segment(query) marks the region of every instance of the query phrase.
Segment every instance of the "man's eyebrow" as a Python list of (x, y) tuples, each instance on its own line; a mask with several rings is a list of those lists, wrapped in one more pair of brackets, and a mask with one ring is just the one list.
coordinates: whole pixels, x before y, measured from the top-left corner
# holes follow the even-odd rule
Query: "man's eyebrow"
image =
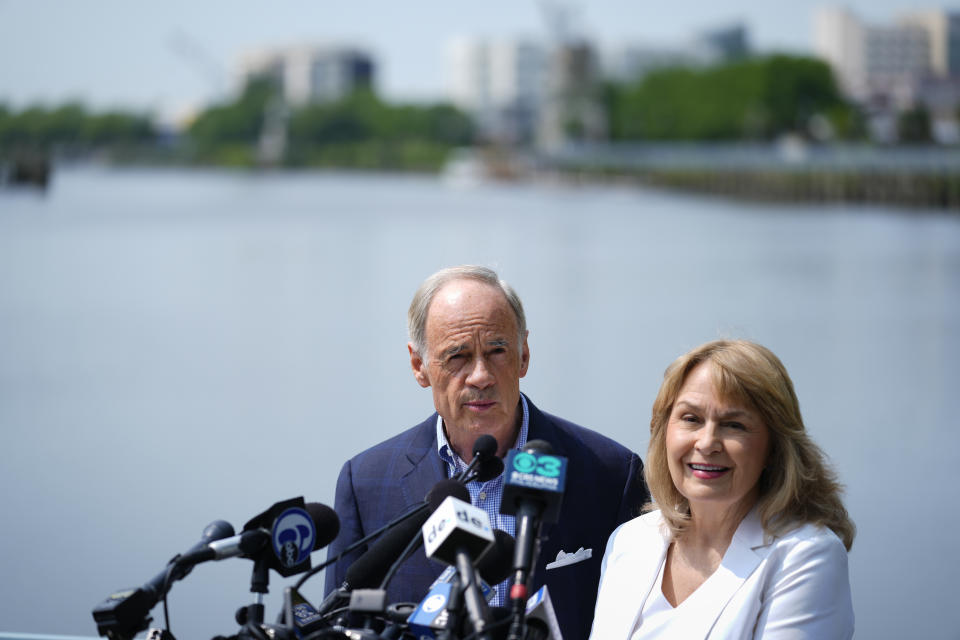
[(505, 339), (495, 339), (487, 342), (488, 346), (496, 347), (500, 347), (504, 348), (509, 347), (509, 341)]
[(444, 350), (442, 354), (445, 357), (449, 357), (457, 354), (467, 349), (467, 346), (463, 344), (453, 345)]

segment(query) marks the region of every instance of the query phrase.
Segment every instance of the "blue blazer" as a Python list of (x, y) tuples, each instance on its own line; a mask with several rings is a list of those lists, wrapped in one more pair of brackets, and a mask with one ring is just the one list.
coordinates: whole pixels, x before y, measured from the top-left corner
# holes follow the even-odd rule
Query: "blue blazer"
[[(639, 456), (609, 438), (539, 410), (529, 401), (529, 439), (543, 439), (553, 446), (555, 453), (568, 459), (566, 487), (558, 524), (544, 525), (540, 552), (533, 575), (533, 589), (547, 584), (564, 640), (581, 640), (589, 637), (601, 569), (601, 561), (608, 537), (618, 525), (638, 515), (643, 504), (649, 500)], [(435, 484), (448, 476), (445, 465), (436, 452), (436, 413), (420, 424), (357, 455), (344, 464), (337, 482), (335, 509), (341, 520), (341, 533), (327, 551), (331, 558), (351, 543), (382, 526), (410, 506), (421, 501)], [(420, 602), (444, 566), (427, 558), (422, 548), (401, 566), (388, 588), (387, 602)], [(362, 548), (325, 570), (327, 593), (343, 583), (346, 570), (362, 552)], [(593, 551), (591, 558), (547, 570), (546, 565), (558, 559), (559, 553), (572, 554), (582, 548)]]

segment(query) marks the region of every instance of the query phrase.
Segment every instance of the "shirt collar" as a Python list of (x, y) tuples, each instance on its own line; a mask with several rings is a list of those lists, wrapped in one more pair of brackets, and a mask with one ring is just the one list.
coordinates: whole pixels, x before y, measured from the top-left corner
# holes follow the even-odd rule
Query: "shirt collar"
[[(440, 458), (446, 462), (451, 473), (451, 477), (467, 468), (469, 462), (464, 462), (451, 447), (445, 434), (442, 417), (438, 414), (436, 425), (436, 433), (437, 451)], [(529, 428), (529, 411), (527, 399), (521, 392), (520, 399), (522, 410), (522, 418), (519, 432), (515, 442), (511, 448), (519, 450), (527, 443)]]

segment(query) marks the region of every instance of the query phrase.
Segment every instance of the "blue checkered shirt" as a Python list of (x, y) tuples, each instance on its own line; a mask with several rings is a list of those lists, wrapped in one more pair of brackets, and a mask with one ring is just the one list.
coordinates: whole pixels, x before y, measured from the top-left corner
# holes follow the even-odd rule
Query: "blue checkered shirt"
[[(482, 509), (488, 514), (493, 529), (501, 529), (512, 536), (516, 535), (514, 516), (499, 514), (503, 491), (504, 473), (499, 476), (484, 483), (474, 480), (466, 485), (473, 505)], [(464, 471), (469, 466), (453, 450), (445, 435), (442, 418), (438, 416), (436, 430), (436, 436), (438, 447), (438, 454), (447, 466), (448, 477), (452, 477)], [(529, 425), (529, 413), (527, 399), (521, 393), (522, 419), (518, 437), (512, 448), (519, 450), (527, 443)], [(510, 580), (506, 580), (494, 587), (495, 593), (494, 598), (490, 601), (491, 606), (502, 606), (506, 604)]]

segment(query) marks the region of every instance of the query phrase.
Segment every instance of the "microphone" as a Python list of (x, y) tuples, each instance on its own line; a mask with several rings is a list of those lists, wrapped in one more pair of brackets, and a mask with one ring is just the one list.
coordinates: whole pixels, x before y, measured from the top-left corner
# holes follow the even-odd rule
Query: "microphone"
[[(494, 586), (507, 579), (512, 574), (512, 563), (515, 544), (515, 539), (508, 533), (500, 529), (493, 529), (494, 543), (488, 549), (474, 564), (479, 580), (479, 587), (485, 599), (489, 603), (495, 596)], [(442, 582), (452, 582), (458, 572), (454, 566), (447, 566), (430, 586), (430, 590)]]
[(465, 483), (476, 480), (482, 483), (493, 479), (499, 476), (504, 470), (504, 461), (497, 457), (493, 457), (481, 461), (476, 470), (471, 476), (466, 479)]
[(551, 444), (541, 440), (534, 440), (527, 443), (523, 451), (511, 451), (506, 460), (507, 471), (500, 513), (515, 516), (517, 532), (513, 566), (515, 579), (510, 591), (514, 618), (509, 637), (513, 640), (519, 640), (524, 616), (523, 602), (527, 599), (530, 579), (538, 551), (540, 531), (543, 523), (554, 523), (558, 520), (565, 484), (567, 459), (563, 457), (554, 455)]
[[(447, 629), (449, 614), (447, 606), (450, 596), (452, 583), (460, 580), (458, 570), (449, 565), (432, 584), (426, 595), (418, 605), (409, 604), (413, 611), (408, 613), (406, 621), (418, 638), (426, 637), (435, 638), (438, 631)], [(494, 542), (475, 564), (476, 572), (481, 579), (479, 587), (484, 597), (488, 602), (496, 594), (490, 585), (499, 584), (512, 573), (512, 557), (515, 542), (513, 536), (500, 529), (493, 530)], [(461, 624), (460, 634), (466, 636), (471, 632)]]
[[(241, 534), (215, 541), (203, 547), (192, 550), (176, 559), (177, 566), (190, 567), (201, 562), (237, 557), (257, 559), (269, 544), (274, 552), (270, 565), (285, 577), (309, 569), (310, 553), (326, 546), (335, 539), (339, 531), (339, 518), (332, 509), (320, 503), (303, 503), (302, 498), (278, 503), (249, 522)], [(280, 512), (271, 518), (271, 527), (258, 526), (276, 512)]]
[(477, 580), (472, 559), (481, 557), (494, 543), (495, 538), (486, 512), (466, 502), (450, 497), (443, 502), (422, 528), (425, 550), (428, 557), (456, 566), (458, 572), (459, 582), (455, 581), (448, 597), (447, 609), (449, 616), (448, 629), (456, 629), (460, 597), (464, 600), (475, 633), (483, 640), (490, 639), (485, 629), (489, 622), (487, 606), (477, 586)]
[(528, 600), (526, 606), (527, 640), (563, 640), (547, 585), (543, 585)]
[[(147, 614), (157, 603), (169, 589), (172, 583), (183, 578), (190, 572), (192, 565), (178, 566), (175, 561), (183, 555), (171, 559), (166, 568), (140, 588), (123, 590), (113, 593), (103, 602), (95, 607), (92, 613), (100, 636), (108, 636), (113, 639), (122, 640), (132, 637), (147, 627), (151, 619)], [(189, 555), (207, 547), (213, 542), (233, 536), (235, 531), (232, 525), (222, 519), (211, 523), (203, 530), (201, 540), (183, 554)]]
[[(470, 463), (466, 469), (456, 477), (457, 480), (466, 483), (476, 478), (475, 469), (486, 461), (492, 459), (496, 459), (496, 455), (498, 443), (495, 437), (489, 434), (482, 434), (475, 441), (472, 449), (473, 457)], [(496, 474), (490, 477), (495, 477), (500, 474)]]
[[(181, 579), (189, 573), (195, 565), (201, 562), (239, 556), (256, 560), (264, 558), (282, 575), (290, 575), (309, 568), (309, 553), (330, 543), (338, 535), (339, 519), (333, 510), (319, 503), (304, 504), (302, 497), (277, 503), (246, 524), (243, 532), (235, 536), (233, 526), (223, 521), (217, 521), (206, 527), (202, 540), (184, 553), (174, 557), (163, 571), (139, 589), (121, 591), (111, 595), (92, 611), (100, 634), (116, 640), (126, 640), (147, 627), (150, 620), (147, 614), (167, 592), (174, 581)], [(271, 557), (265, 557), (268, 544), (275, 550)], [(269, 528), (260, 526), (269, 522)]]
[(494, 543), (476, 563), (476, 569), (482, 579), (492, 586), (499, 584), (508, 578), (512, 572), (512, 562), (516, 544), (515, 537), (500, 529), (494, 529)]

